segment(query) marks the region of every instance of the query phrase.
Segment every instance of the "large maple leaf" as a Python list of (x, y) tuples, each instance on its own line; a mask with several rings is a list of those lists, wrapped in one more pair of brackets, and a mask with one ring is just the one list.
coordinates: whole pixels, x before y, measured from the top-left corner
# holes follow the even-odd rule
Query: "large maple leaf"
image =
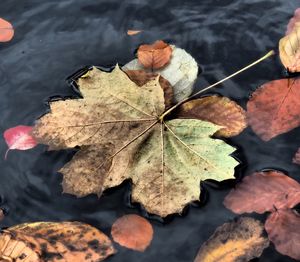
[(69, 163), (64, 166), (60, 171), (64, 176), (63, 186), (64, 192), (73, 194), (80, 197), (93, 193), (100, 195), (105, 189), (119, 185), (126, 179), (131, 179), (133, 184), (132, 191), (132, 200), (141, 203), (147, 211), (164, 217), (173, 213), (181, 212), (185, 205), (191, 201), (199, 200), (200, 190), (200, 182), (207, 179), (221, 181), (227, 179), (234, 178), (234, 167), (239, 163), (230, 155), (235, 149), (221, 140), (210, 138), (220, 127), (212, 123), (195, 119), (176, 119), (164, 121), (162, 115), (165, 111), (164, 94), (157, 78), (140, 87), (130, 80), (126, 74), (117, 66), (111, 73), (104, 72), (94, 68), (77, 82), (84, 98), (51, 102), (50, 106), (51, 112), (43, 116), (36, 124), (33, 131), (34, 135), (39, 142), (49, 145), (51, 149), (62, 149), (80, 146), (80, 149)]

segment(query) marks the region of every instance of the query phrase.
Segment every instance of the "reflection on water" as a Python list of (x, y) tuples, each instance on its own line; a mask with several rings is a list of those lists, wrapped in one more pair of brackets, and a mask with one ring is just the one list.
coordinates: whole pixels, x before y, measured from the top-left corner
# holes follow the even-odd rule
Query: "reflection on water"
[[(162, 0), (149, 2), (137, 0), (119, 1), (115, 0), (103, 1), (98, 0), (82, 1), (68, 0), (34, 1), (2, 0), (0, 4), (0, 16), (12, 22), (15, 27), (15, 37), (12, 42), (0, 44), (0, 90), (1, 134), (6, 129), (19, 124), (32, 125), (35, 119), (46, 112), (45, 100), (53, 96), (74, 96), (78, 95), (65, 82), (66, 77), (87, 65), (111, 66), (117, 63), (124, 64), (132, 59), (135, 49), (142, 43), (149, 43), (160, 38), (175, 44), (191, 53), (202, 67), (203, 71), (196, 84), (197, 90), (226, 76), (269, 51), (277, 48), (278, 41), (284, 33), (289, 19), (297, 5), (296, 1), (273, 0), (231, 1), (227, 0), (173, 1)], [(27, 221), (48, 220), (79, 220), (92, 224), (109, 234), (111, 225), (116, 218), (126, 213), (138, 213), (147, 215), (139, 206), (130, 204), (129, 198), (130, 184), (126, 183), (107, 192), (99, 200), (95, 195), (81, 199), (68, 195), (61, 195), (62, 176), (56, 172), (73, 156), (74, 150), (54, 152), (47, 152), (45, 146), (40, 146), (35, 149), (24, 152), (11, 152), (7, 161), (0, 157), (1, 173), (0, 193), (2, 197), (2, 205), (9, 213), (2, 223), (4, 227)], [(175, 216), (167, 220), (164, 224), (156, 220), (151, 220), (154, 226), (154, 240), (150, 248), (144, 253), (138, 253), (118, 247), (119, 253), (108, 261), (192, 261), (199, 247), (213, 232), (217, 227), (235, 216), (222, 205), (222, 200), (229, 190), (231, 183), (214, 184), (211, 186), (203, 183), (205, 205), (190, 207), (183, 217)], [(243, 162), (243, 166), (237, 169), (237, 176), (247, 175), (262, 168), (275, 168), (284, 170), (300, 182), (300, 169), (291, 163), (292, 157), (300, 143), (300, 128), (296, 129), (266, 143), (257, 138), (249, 128), (240, 135), (228, 142), (240, 148), (235, 155)], [(273, 58), (229, 81), (214, 91), (235, 100), (244, 107), (251, 91), (264, 82), (282, 77), (283, 71), (278, 58)], [(293, 261), (268, 248), (258, 261)], [(131, 37), (126, 35), (127, 29), (143, 29), (143, 33)], [(2, 139), (0, 146), (0, 154), (4, 156), (6, 145)]]

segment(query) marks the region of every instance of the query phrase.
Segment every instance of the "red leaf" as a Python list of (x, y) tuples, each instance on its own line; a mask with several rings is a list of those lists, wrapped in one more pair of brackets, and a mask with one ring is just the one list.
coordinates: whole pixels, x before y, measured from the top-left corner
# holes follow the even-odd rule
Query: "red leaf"
[(298, 24), (300, 21), (300, 8), (297, 8), (294, 13), (294, 15), (290, 20), (287, 26), (286, 35), (292, 32), (297, 22)]
[(267, 211), (275, 211), (276, 209), (287, 208), (291, 208), (300, 202), (300, 184), (291, 178), (278, 171), (269, 171), (265, 172), (261, 172), (245, 177), (241, 183), (227, 195), (224, 201), (224, 205), (229, 209), (238, 214), (255, 212), (261, 214)]
[(13, 38), (14, 34), (14, 30), (12, 25), (7, 21), (1, 18), (0, 19), (0, 42), (7, 42), (11, 40)]
[(274, 243), (276, 250), (282, 254), (289, 256), (297, 260), (300, 260), (300, 216), (292, 210), (288, 209), (280, 210), (271, 214), (267, 219), (265, 224), (265, 228), (268, 234), (269, 239)]
[(137, 53), (139, 62), (146, 68), (158, 69), (168, 64), (171, 58), (172, 52), (172, 48), (166, 43), (160, 40), (150, 45), (141, 45), (138, 50)]
[(267, 141), (278, 135), (289, 131), (299, 126), (300, 124), (300, 80), (293, 78), (291, 79), (282, 79), (269, 82), (265, 84), (254, 92), (247, 105), (247, 113), (248, 121), (254, 132), (264, 140)]
[(152, 240), (153, 236), (153, 229), (151, 224), (144, 218), (134, 214), (129, 214), (131, 215), (126, 215), (116, 220), (112, 227), (111, 233), (114, 241), (127, 248), (142, 252), (149, 246)]
[(9, 148), (8, 149), (5, 155), (5, 159), (7, 158), (7, 154), (9, 150), (13, 149), (24, 150), (30, 149), (36, 146), (37, 144), (36, 140), (31, 136), (31, 132), (33, 128), (34, 127), (28, 126), (26, 126), (21, 125), (8, 129), (4, 132), (4, 137), (7, 144)]

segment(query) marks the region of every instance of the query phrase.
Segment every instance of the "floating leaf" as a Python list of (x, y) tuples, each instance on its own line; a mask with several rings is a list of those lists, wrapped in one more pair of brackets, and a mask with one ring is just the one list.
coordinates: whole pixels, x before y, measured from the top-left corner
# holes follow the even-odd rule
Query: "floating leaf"
[(14, 30), (12, 24), (7, 21), (1, 18), (0, 19), (0, 42), (7, 42), (11, 40), (13, 38), (14, 34)]
[(114, 241), (127, 248), (142, 252), (149, 246), (152, 240), (153, 236), (153, 229), (151, 224), (144, 218), (140, 216), (133, 214), (123, 216), (115, 221), (112, 227), (111, 234)]
[(160, 40), (152, 44), (148, 45), (141, 45), (138, 49), (137, 53), (139, 62), (146, 68), (157, 69), (161, 68), (168, 64), (170, 60), (172, 53), (172, 48), (166, 43)]
[(282, 79), (269, 82), (265, 84), (254, 92), (247, 105), (247, 115), (249, 124), (257, 135), (266, 141), (278, 135), (289, 131), (299, 126), (300, 124), (300, 83), (299, 79), (291, 78), (293, 79)]
[[(173, 88), (174, 92), (174, 97), (176, 102), (180, 101), (189, 96), (193, 92), (194, 84), (198, 74), (198, 67), (197, 63), (193, 57), (184, 50), (173, 45), (170, 46), (173, 50), (171, 59), (168, 65), (161, 69), (155, 70), (153, 71), (159, 74), (169, 81)], [(138, 59), (134, 59), (128, 63), (122, 68), (125, 70), (148, 70), (139, 63)], [(148, 69), (149, 73), (152, 71)]]
[(180, 106), (178, 113), (178, 117), (183, 118), (193, 118), (211, 122), (220, 126), (225, 127), (216, 132), (217, 136), (229, 137), (237, 135), (242, 132), (247, 125), (246, 120), (245, 111), (237, 104), (233, 101), (225, 97), (213, 96), (209, 96), (193, 100), (192, 100)]
[(204, 243), (199, 251), (197, 256), (193, 262), (228, 262), (247, 261), (260, 256), (265, 248), (268, 247), (269, 243), (268, 239), (263, 234), (263, 225), (258, 221), (252, 218), (245, 217), (229, 223), (226, 223), (219, 227), (209, 239), (209, 240)]
[(35, 223), (27, 223), (8, 228), (0, 234), (0, 258), (9, 261), (15, 261), (19, 262), (23, 261), (30, 262), (35, 262), (44, 261), (51, 262), (64, 261), (68, 262), (75, 261), (87, 261), (85, 262), (101, 261), (115, 252), (111, 242), (108, 237), (98, 230), (86, 224), (75, 222), (62, 222), (58, 223), (54, 222), (39, 222)]
[(300, 147), (295, 154), (293, 158), (293, 163), (300, 165)]
[(4, 132), (4, 137), (6, 142), (8, 146), (8, 150), (6, 151), (5, 158), (6, 160), (8, 152), (13, 149), (24, 150), (30, 149), (36, 146), (37, 144), (36, 140), (33, 138), (31, 134), (33, 127), (29, 126), (26, 126), (21, 125), (8, 129)]
[(282, 254), (289, 256), (297, 260), (300, 260), (300, 241), (299, 243), (300, 235), (300, 216), (294, 211), (290, 209), (283, 209), (272, 213), (268, 218), (265, 224), (265, 228), (268, 233), (269, 239), (274, 243), (276, 250)]
[[(159, 75), (156, 73), (146, 72), (142, 70), (127, 70), (125, 72), (133, 82), (135, 82), (139, 87), (143, 86), (148, 82), (151, 80), (155, 80), (155, 78)], [(173, 103), (173, 89), (169, 82), (161, 76), (159, 76), (159, 82), (160, 85), (164, 92), (165, 106), (167, 108), (169, 108)]]
[(229, 209), (238, 214), (255, 212), (261, 214), (267, 211), (274, 211), (281, 208), (291, 208), (300, 202), (300, 186), (298, 182), (278, 171), (268, 171), (264, 172), (261, 172), (245, 177), (242, 182), (237, 185), (236, 189), (233, 189), (226, 197), (223, 204)]
[(299, 43), (300, 36), (299, 31), (300, 33), (300, 24), (299, 22), (295, 24), (294, 23), (293, 29), (284, 37), (280, 39), (279, 44), (279, 52), (280, 58), (282, 63), (289, 72), (299, 72), (300, 70), (300, 41)]
[(129, 35), (130, 36), (139, 34), (139, 33), (143, 31), (140, 30), (129, 30), (127, 31), (127, 35)]
[(300, 22), (300, 8), (297, 8), (294, 13), (294, 15), (290, 20), (287, 26), (286, 35), (290, 34), (293, 30), (294, 30), (295, 26), (300, 26), (296, 24)]
[(157, 79), (150, 81), (144, 86), (140, 87), (130, 80), (126, 74), (117, 67), (109, 74), (96, 69), (91, 70), (87, 76), (79, 80), (79, 85), (83, 98), (63, 101), (55, 101), (50, 103), (51, 112), (45, 115), (37, 122), (33, 133), (39, 142), (50, 145), (52, 149), (72, 148), (77, 146), (81, 147), (79, 151), (68, 164), (60, 170), (64, 176), (63, 187), (65, 192), (81, 197), (93, 193), (100, 195), (104, 189), (119, 185), (126, 179), (132, 179), (132, 201), (141, 203), (147, 211), (164, 217), (173, 213), (181, 212), (185, 205), (192, 201), (199, 200), (200, 190), (200, 181), (211, 179), (219, 181), (234, 178), (234, 168), (238, 163), (235, 159), (229, 156), (235, 149), (224, 142), (210, 137), (220, 128), (216, 124), (194, 119), (178, 119), (163, 121), (159, 119), (165, 109), (163, 91)]

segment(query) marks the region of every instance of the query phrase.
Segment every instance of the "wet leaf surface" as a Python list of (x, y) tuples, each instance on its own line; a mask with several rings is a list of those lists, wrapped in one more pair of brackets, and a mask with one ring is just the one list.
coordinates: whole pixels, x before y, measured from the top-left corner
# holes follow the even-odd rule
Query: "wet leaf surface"
[(267, 219), (265, 224), (265, 228), (268, 233), (269, 239), (274, 243), (276, 250), (282, 254), (289, 256), (297, 260), (300, 260), (300, 241), (299, 243), (300, 235), (300, 216), (294, 211), (290, 209), (282, 209), (272, 213)]
[(278, 135), (285, 133), (299, 126), (300, 124), (300, 80), (296, 78), (292, 78), (290, 79), (280, 79), (269, 82), (263, 85), (254, 92), (247, 104), (247, 115), (249, 124), (257, 135), (264, 140), (267, 141)]
[(0, 42), (7, 42), (11, 40), (13, 38), (14, 34), (14, 30), (12, 24), (7, 21), (1, 18), (0, 19)]
[(4, 137), (6, 142), (8, 146), (8, 150), (6, 151), (5, 158), (7, 158), (7, 153), (8, 155), (9, 150), (17, 149), (18, 150), (25, 150), (29, 149), (34, 148), (37, 144), (36, 140), (33, 138), (31, 134), (33, 127), (29, 126), (26, 126), (20, 125), (15, 127), (7, 129), (4, 133)]
[(235, 189), (232, 189), (230, 193), (226, 197), (224, 201), (224, 205), (235, 213), (239, 214), (255, 212), (261, 214), (267, 211), (274, 211), (281, 208), (291, 208), (300, 202), (300, 183), (278, 171), (267, 171), (265, 172), (258, 172), (244, 178), (242, 182), (237, 185)]
[(113, 240), (122, 246), (131, 249), (142, 252), (150, 245), (153, 237), (153, 229), (151, 224), (144, 218), (140, 216), (133, 214), (125, 215), (115, 221), (112, 227), (111, 233)]
[(265, 248), (268, 247), (269, 243), (268, 239), (264, 236), (263, 231), (264, 228), (262, 223), (252, 218), (243, 217), (238, 219), (237, 221), (226, 223), (216, 229), (214, 233), (201, 247), (194, 262), (238, 262), (247, 261), (260, 256)]
[(9, 261), (14, 261), (19, 262), (24, 261), (29, 262), (56, 261), (54, 262), (63, 261), (67, 262), (78, 261), (85, 261), (90, 262), (97, 261), (101, 261), (115, 252), (111, 242), (108, 237), (94, 227), (78, 222), (38, 222), (34, 223), (27, 223), (8, 228), (0, 234), (0, 257)]
[(160, 40), (152, 44), (148, 45), (149, 44), (142, 45), (139, 47), (137, 52), (138, 60), (145, 68), (158, 69), (163, 67), (168, 64), (171, 58), (172, 52), (172, 48), (166, 43)]
[(38, 142), (50, 145), (50, 149), (62, 149), (80, 146), (81, 148), (71, 161), (60, 170), (64, 177), (63, 184), (64, 192), (73, 194), (80, 197), (93, 193), (100, 195), (105, 189), (119, 185), (126, 179), (132, 179), (132, 201), (141, 203), (148, 212), (164, 217), (174, 213), (181, 213), (183, 208), (190, 202), (199, 200), (200, 192), (200, 181), (211, 179), (218, 181), (234, 178), (234, 167), (239, 163), (229, 155), (236, 150), (221, 140), (210, 138), (220, 128), (212, 123), (194, 119), (176, 119), (165, 121), (157, 120), (165, 110), (164, 94), (157, 78), (148, 82), (144, 86), (140, 87), (130, 80), (125, 73), (117, 67), (110, 74), (94, 69), (78, 82), (83, 99), (50, 102), (51, 113), (45, 115), (37, 123), (33, 132)]
[(198, 99), (192, 100), (180, 106), (178, 113), (178, 118), (193, 118), (211, 122), (217, 125), (224, 127), (218, 131), (215, 135), (225, 137), (229, 137), (237, 135), (243, 131), (247, 125), (245, 112), (238, 104), (231, 100), (225, 97), (213, 96), (208, 96)]

